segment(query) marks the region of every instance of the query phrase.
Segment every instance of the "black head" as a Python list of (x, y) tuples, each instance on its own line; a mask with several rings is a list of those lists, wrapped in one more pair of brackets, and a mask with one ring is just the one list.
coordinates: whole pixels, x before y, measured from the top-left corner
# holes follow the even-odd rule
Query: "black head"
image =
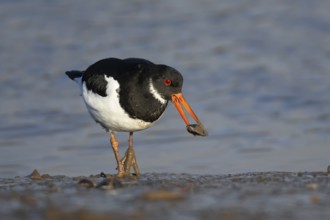
[[(189, 132), (195, 135), (207, 136), (208, 134), (204, 127), (195, 114), (183, 95), (182, 92), (183, 77), (178, 71), (171, 67), (164, 65), (156, 65), (157, 71), (153, 72), (156, 73), (151, 78), (151, 84), (150, 91), (156, 99), (160, 100), (159, 95), (164, 99), (171, 100), (186, 124), (188, 132)], [(198, 124), (190, 124), (184, 112), (183, 107), (190, 115)]]
[(183, 78), (180, 72), (173, 68), (165, 65), (156, 65), (156, 71), (155, 71), (157, 74), (152, 75), (151, 79), (153, 85), (156, 90), (162, 97), (163, 98), (167, 100), (171, 100), (171, 96), (174, 94), (181, 93), (182, 90)]

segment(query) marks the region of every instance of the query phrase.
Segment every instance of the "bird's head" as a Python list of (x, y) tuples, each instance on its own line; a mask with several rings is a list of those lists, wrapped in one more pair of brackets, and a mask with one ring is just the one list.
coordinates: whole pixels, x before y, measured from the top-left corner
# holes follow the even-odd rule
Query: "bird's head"
[[(194, 135), (207, 136), (208, 134), (206, 130), (188, 103), (185, 99), (182, 93), (183, 78), (180, 72), (173, 68), (165, 65), (157, 65), (158, 70), (156, 71), (158, 74), (153, 75), (151, 79), (150, 85), (150, 90), (159, 100), (168, 101), (172, 101), (185, 123), (188, 131)], [(197, 123), (198, 124), (190, 124), (184, 112), (183, 107)]]

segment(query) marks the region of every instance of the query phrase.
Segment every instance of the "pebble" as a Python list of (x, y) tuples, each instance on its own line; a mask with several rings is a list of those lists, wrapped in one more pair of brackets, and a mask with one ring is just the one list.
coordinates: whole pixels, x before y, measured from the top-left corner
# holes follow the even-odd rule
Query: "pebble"
[(38, 170), (35, 169), (31, 174), (26, 177), (30, 177), (28, 178), (35, 180), (39, 180), (43, 179)]
[(144, 200), (153, 201), (176, 201), (184, 199), (184, 194), (179, 192), (167, 190), (152, 190), (154, 191), (149, 191), (142, 194), (141, 194), (140, 198)]
[(319, 186), (315, 183), (310, 183), (306, 185), (307, 188), (312, 190), (316, 190), (318, 187)]

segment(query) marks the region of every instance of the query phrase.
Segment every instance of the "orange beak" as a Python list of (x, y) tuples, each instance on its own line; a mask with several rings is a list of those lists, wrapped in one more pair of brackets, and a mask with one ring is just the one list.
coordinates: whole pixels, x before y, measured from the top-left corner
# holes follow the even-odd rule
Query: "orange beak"
[[(189, 132), (195, 135), (205, 136), (209, 135), (208, 134), (206, 130), (194, 112), (185, 99), (182, 93), (176, 93), (178, 94), (173, 94), (171, 97), (173, 103), (176, 108), (181, 116), (187, 127), (188, 132)], [(190, 115), (197, 123), (197, 125), (195, 124), (190, 124), (186, 116), (182, 107), (182, 105), (185, 109)]]

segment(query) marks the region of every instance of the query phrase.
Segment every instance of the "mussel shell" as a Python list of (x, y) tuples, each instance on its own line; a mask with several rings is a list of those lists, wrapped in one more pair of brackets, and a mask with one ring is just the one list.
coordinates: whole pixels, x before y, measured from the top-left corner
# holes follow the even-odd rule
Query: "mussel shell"
[(204, 136), (208, 136), (208, 134), (204, 127), (202, 126), (204, 125), (198, 124), (189, 124), (191, 125), (187, 125), (186, 128), (188, 132), (194, 135)]

